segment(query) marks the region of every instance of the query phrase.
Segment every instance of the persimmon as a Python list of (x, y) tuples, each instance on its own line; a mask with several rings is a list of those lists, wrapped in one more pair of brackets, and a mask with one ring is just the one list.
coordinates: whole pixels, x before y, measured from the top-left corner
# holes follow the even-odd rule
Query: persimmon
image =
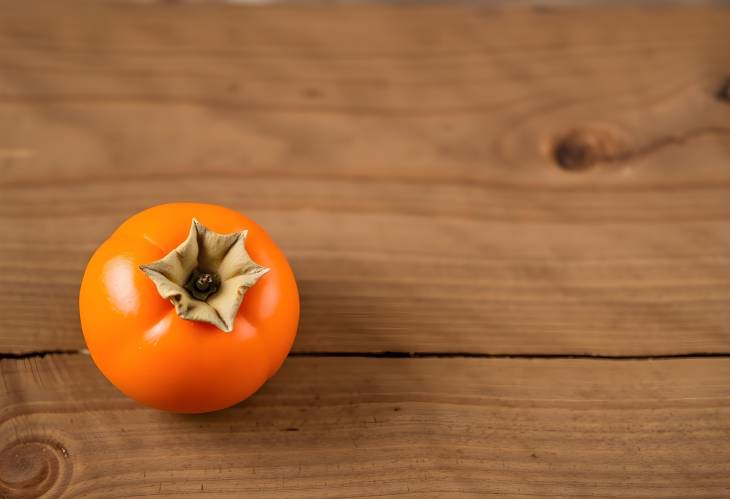
[(182, 413), (197, 413), (218, 410), (236, 404), (253, 394), (279, 369), (291, 349), (297, 330), (299, 315), (299, 297), (295, 279), (286, 258), (267, 233), (252, 220), (235, 211), (216, 205), (185, 203), (174, 203), (152, 207), (129, 218), (95, 251), (86, 268), (81, 285), (79, 303), (82, 330), (91, 357), (103, 374), (122, 392), (136, 401), (155, 408)]

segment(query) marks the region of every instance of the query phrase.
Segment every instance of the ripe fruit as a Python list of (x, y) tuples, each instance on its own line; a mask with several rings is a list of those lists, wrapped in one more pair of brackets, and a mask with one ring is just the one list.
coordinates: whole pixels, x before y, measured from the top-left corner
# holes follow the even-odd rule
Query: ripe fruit
[(79, 302), (82, 329), (91, 356), (104, 375), (126, 395), (146, 405), (170, 411), (192, 413), (213, 411), (234, 405), (252, 394), (277, 371), (288, 354), (295, 338), (299, 315), (299, 298), (294, 276), (284, 255), (260, 226), (237, 212), (215, 205), (184, 203), (173, 203), (154, 207), (137, 214), (126, 221), (97, 249), (88, 264), (82, 281)]

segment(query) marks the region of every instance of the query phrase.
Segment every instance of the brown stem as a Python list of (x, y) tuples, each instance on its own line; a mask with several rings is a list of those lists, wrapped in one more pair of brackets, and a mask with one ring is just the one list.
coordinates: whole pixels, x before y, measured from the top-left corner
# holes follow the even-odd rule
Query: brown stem
[(212, 275), (206, 273), (199, 276), (195, 282), (195, 286), (198, 291), (207, 291), (213, 283)]
[(196, 299), (203, 301), (207, 300), (207, 298), (215, 293), (218, 289), (220, 285), (220, 279), (217, 274), (205, 272), (195, 268), (191, 274), (183, 287)]

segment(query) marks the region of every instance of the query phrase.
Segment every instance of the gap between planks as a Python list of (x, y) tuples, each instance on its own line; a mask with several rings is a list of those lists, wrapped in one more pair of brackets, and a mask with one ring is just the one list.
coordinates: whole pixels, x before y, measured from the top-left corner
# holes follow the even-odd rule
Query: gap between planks
[[(612, 355), (590, 354), (548, 354), (536, 353), (514, 354), (507, 353), (497, 354), (461, 352), (407, 352), (391, 351), (373, 352), (299, 351), (290, 353), (289, 357), (353, 358), (412, 359), (444, 358), (449, 359), (463, 358), (492, 359), (515, 359), (568, 360), (572, 359), (614, 361), (643, 361), (712, 358), (730, 358), (730, 352), (699, 352), (675, 354), (651, 355)], [(43, 358), (47, 356), (66, 355), (90, 355), (87, 349), (79, 350), (45, 350), (14, 353), (0, 353), (0, 360), (20, 360), (32, 358)]]

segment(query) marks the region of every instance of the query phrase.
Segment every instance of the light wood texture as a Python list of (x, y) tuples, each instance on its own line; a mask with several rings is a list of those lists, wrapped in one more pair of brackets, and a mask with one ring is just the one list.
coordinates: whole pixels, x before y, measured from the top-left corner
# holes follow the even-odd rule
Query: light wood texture
[[(289, 255), (300, 282), (304, 305), (298, 351), (401, 351), (639, 355), (730, 351), (730, 105), (717, 97), (730, 68), (730, 9), (495, 9), (476, 5), (390, 6), (278, 6), (257, 8), (163, 4), (5, 2), (0, 16), (0, 288), (15, 290), (0, 302), (0, 352), (82, 348), (76, 309), (77, 288), (85, 262), (95, 247), (127, 216), (150, 205), (179, 199), (217, 202), (248, 213), (267, 227)], [(570, 168), (592, 167), (570, 172), (557, 165), (552, 151), (563, 139), (569, 145), (559, 158)]]
[(205, 416), (181, 416), (145, 409), (126, 399), (98, 375), (88, 356), (76, 355), (1, 362), (0, 407), (0, 495), (7, 497), (35, 497), (44, 490), (51, 496), (110, 498), (196, 494), (227, 497), (451, 497), (456, 496), (653, 498), (660, 497), (726, 497), (730, 488), (730, 363), (725, 359), (690, 359), (663, 361), (293, 358), (258, 395), (230, 410)]

